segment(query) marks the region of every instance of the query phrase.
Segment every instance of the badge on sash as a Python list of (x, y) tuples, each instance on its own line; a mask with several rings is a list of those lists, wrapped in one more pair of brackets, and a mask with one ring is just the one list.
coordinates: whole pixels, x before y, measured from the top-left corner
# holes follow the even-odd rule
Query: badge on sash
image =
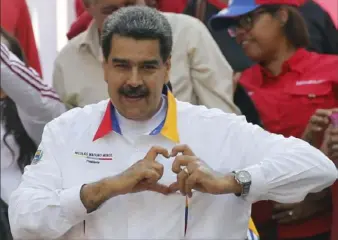
[(35, 154), (31, 164), (34, 165), (38, 163), (42, 158), (43, 154), (43, 151), (41, 150), (37, 150)]

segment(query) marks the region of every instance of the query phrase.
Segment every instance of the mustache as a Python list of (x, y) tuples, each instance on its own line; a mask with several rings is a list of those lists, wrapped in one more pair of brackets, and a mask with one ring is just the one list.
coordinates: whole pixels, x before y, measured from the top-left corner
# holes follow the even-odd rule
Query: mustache
[(128, 85), (122, 87), (118, 90), (119, 94), (123, 95), (127, 97), (144, 97), (148, 96), (150, 92), (148, 88), (147, 87), (143, 85), (135, 87)]

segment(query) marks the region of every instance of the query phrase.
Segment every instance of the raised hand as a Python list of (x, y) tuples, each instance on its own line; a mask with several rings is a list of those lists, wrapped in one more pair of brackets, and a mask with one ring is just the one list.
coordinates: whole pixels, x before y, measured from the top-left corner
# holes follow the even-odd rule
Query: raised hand
[(315, 147), (319, 148), (321, 146), (317, 146), (320, 144), (321, 137), (330, 124), (330, 119), (329, 119), (332, 113), (338, 112), (337, 108), (333, 109), (319, 109), (312, 115), (306, 128), (303, 134), (302, 139), (306, 141)]
[(169, 190), (168, 186), (163, 185), (158, 183), (159, 179), (163, 176), (163, 165), (159, 163), (154, 159), (160, 154), (169, 159), (169, 154), (167, 150), (161, 147), (153, 146), (148, 152), (145, 157), (134, 164), (119, 176), (120, 179), (121, 189), (122, 194), (133, 193), (144, 191), (151, 191), (158, 192), (163, 194), (167, 194)]
[(80, 191), (80, 197), (83, 204), (89, 213), (95, 210), (102, 204), (109, 199), (120, 195), (148, 190), (164, 194), (169, 194), (169, 187), (159, 184), (158, 181), (163, 175), (163, 165), (155, 161), (156, 157), (160, 154), (168, 158), (169, 154), (166, 149), (159, 147), (152, 147), (143, 159), (137, 162), (121, 174), (103, 179), (97, 182), (83, 185)]
[(334, 127), (333, 123), (332, 125), (331, 123), (330, 125), (325, 132), (324, 136), (324, 140), (321, 147), (321, 151), (326, 155), (338, 166), (338, 127)]
[[(177, 181), (169, 186), (171, 192), (175, 192), (179, 190), (181, 194), (185, 196), (192, 197), (192, 190), (196, 190), (200, 192), (214, 194), (221, 194), (228, 193), (236, 191), (240, 192), (242, 189), (235, 189), (236, 187), (238, 188), (237, 183), (233, 177), (234, 176), (225, 176), (217, 172), (212, 169), (204, 162), (197, 157), (187, 145), (180, 145), (173, 148), (171, 155), (173, 157), (175, 157), (172, 167), (172, 171), (177, 174)], [(177, 154), (181, 153), (181, 155)]]

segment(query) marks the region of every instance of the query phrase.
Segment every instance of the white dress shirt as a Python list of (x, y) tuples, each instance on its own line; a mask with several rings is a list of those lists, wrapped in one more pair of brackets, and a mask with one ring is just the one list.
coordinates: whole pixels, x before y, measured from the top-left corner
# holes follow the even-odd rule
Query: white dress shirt
[[(244, 117), (224, 113), (220, 110), (197, 106), (175, 100), (170, 91), (167, 96), (168, 104), (166, 118), (162, 128), (155, 127), (151, 134), (140, 135), (132, 142), (127, 141), (124, 136), (114, 113), (114, 109), (109, 100), (69, 111), (47, 125), (33, 165), (27, 167), (22, 182), (10, 199), (9, 214), (12, 232), (15, 238), (22, 239), (182, 239), (245, 239), (252, 203), (259, 200), (271, 200), (283, 203), (292, 203), (302, 201), (309, 192), (317, 192), (331, 185), (337, 178), (337, 171), (333, 163), (325, 155), (302, 140), (271, 134), (258, 127), (247, 123)], [(148, 150), (155, 145), (171, 150), (176, 144), (188, 144), (197, 156), (206, 162), (215, 170), (226, 174), (234, 170), (246, 170), (251, 174), (252, 182), (250, 192), (246, 198), (237, 197), (233, 194), (213, 195), (195, 192), (189, 203), (189, 216), (186, 235), (184, 237), (185, 217), (185, 197), (179, 194), (174, 194), (167, 196), (153, 192), (143, 192), (118, 196), (107, 201), (97, 210), (88, 214), (80, 199), (80, 189), (83, 184), (94, 182), (106, 177), (117, 175), (145, 156)], [(173, 158), (167, 159), (159, 155), (156, 160), (164, 165), (164, 174), (160, 182), (168, 185), (176, 181), (176, 176), (171, 170)]]
[[(26, 66), (12, 53), (8, 49), (5, 44), (1, 43), (1, 89), (15, 102), (20, 119), (28, 135), (37, 145), (40, 143), (44, 126), (51, 120), (65, 112), (65, 107), (60, 101), (57, 94), (48, 86), (44, 84), (38, 75), (33, 69)], [(12, 151), (8, 148), (3, 139), (6, 132), (3, 121), (1, 124), (1, 173), (1, 199), (8, 203), (10, 195), (17, 187), (20, 183), (22, 174), (16, 161), (19, 155), (19, 148), (12, 134), (7, 137), (6, 141)]]

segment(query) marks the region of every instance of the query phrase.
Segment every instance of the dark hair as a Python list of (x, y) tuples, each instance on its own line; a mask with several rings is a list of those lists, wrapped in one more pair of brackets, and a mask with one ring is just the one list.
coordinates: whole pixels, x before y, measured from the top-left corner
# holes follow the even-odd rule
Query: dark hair
[[(14, 138), (19, 147), (19, 155), (17, 161), (17, 163), (21, 171), (23, 172), (25, 166), (30, 164), (31, 160), (34, 155), (36, 151), (37, 147), (33, 140), (30, 138), (25, 129), (18, 114), (17, 108), (15, 103), (10, 97), (6, 97), (3, 99), (1, 99), (1, 121), (3, 121), (6, 133), (4, 135), (3, 140), (6, 146), (11, 152), (14, 157), (14, 150), (11, 148), (6, 140), (9, 135), (13, 135)], [(20, 46), (17, 40), (1, 28), (1, 34), (9, 43), (9, 49), (21, 60), (25, 63), (25, 58)]]
[(283, 25), (284, 33), (289, 42), (296, 48), (307, 48), (310, 44), (310, 38), (307, 26), (305, 21), (303, 17), (296, 7), (285, 5), (266, 5), (262, 7), (262, 8), (271, 13), (277, 13), (279, 9), (283, 8), (287, 10), (288, 14), (288, 19), (286, 23)]
[(173, 42), (172, 37), (172, 32), (170, 24), (166, 18), (157, 10), (146, 6), (130, 6), (121, 8), (113, 13), (105, 20), (102, 32), (101, 41), (103, 54), (107, 62), (111, 49), (111, 44), (113, 35), (128, 37), (139, 40), (145, 40), (150, 39), (159, 40), (161, 57), (163, 61), (167, 60), (171, 54)]
[(9, 45), (8, 48), (9, 46), (10, 51), (14, 54), (22, 61), (27, 65), (27, 60), (21, 47), (17, 39), (15, 38), (11, 35), (5, 30), (1, 27), (0, 28), (0, 32), (1, 36), (2, 36), (8, 41)]

